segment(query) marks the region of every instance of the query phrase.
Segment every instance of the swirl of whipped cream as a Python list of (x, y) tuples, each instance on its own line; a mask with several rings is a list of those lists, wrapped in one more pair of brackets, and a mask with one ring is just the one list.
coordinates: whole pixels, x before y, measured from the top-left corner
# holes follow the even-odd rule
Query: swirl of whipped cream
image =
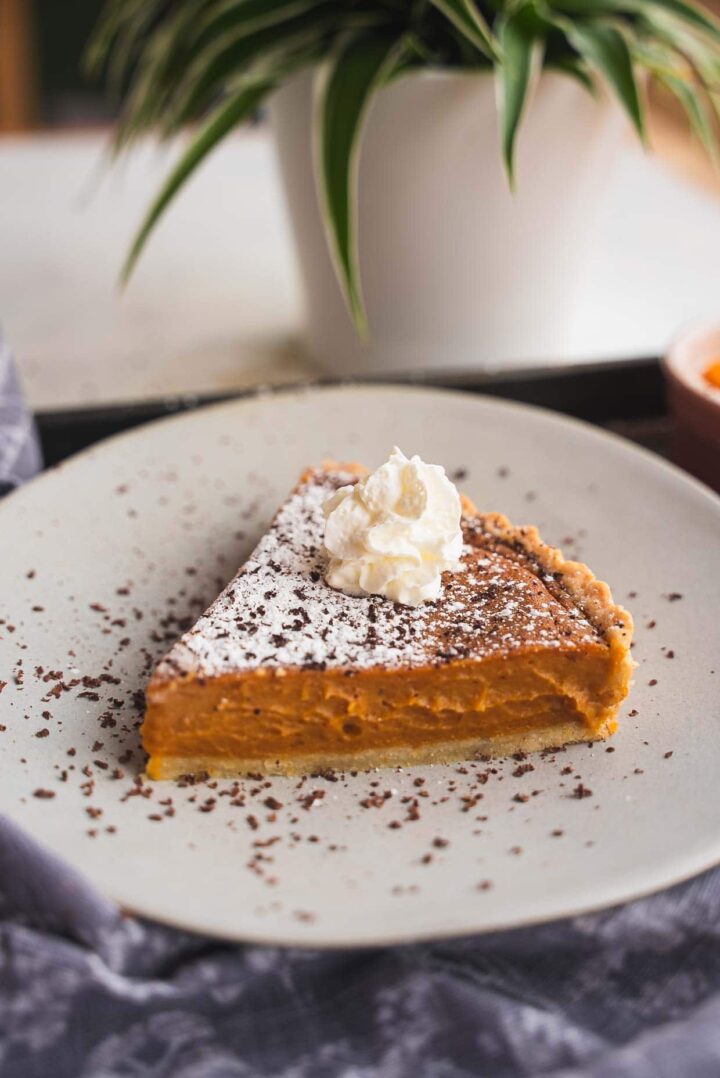
[(463, 544), (460, 497), (441, 466), (425, 464), (417, 455), (409, 459), (396, 446), (386, 463), (355, 484), (339, 488), (323, 505), (326, 520), (324, 542), (329, 561), (325, 580), (331, 587), (355, 595), (381, 595), (403, 605), (415, 606), (440, 597), (442, 572), (459, 570)]

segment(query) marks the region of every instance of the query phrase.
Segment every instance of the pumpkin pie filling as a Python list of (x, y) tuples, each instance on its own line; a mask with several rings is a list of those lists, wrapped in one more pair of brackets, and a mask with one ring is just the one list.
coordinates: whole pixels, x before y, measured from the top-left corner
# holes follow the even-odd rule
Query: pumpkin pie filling
[(583, 564), (565, 561), (559, 552), (542, 544), (534, 528), (513, 528), (504, 517), (478, 513), (468, 501), (463, 503), (463, 572), (444, 574), (441, 599), (411, 609), (377, 596), (352, 596), (330, 589), (323, 579), (323, 503), (334, 490), (363, 474), (355, 465), (307, 471), (244, 567), (202, 617), (161, 662), (150, 683), (143, 733), (150, 777), (160, 779), (203, 770), (212, 774), (279, 773), (457, 760), (478, 753), (499, 754), (607, 737), (615, 728), (615, 715), (629, 685), (631, 619)]

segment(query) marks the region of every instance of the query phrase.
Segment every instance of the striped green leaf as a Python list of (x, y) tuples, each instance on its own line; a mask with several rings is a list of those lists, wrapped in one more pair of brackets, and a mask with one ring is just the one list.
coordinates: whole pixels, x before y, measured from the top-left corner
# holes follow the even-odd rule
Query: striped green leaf
[(488, 58), (492, 59), (497, 54), (490, 29), (475, 3), (470, 0), (431, 0), (434, 6), (448, 18), (472, 45)]
[(255, 30), (243, 23), (223, 36), (194, 59), (177, 85), (172, 100), (168, 103), (160, 128), (166, 133), (171, 133), (197, 117), (238, 73), (244, 73), (253, 65), (270, 57), (282, 57), (284, 49), (289, 55), (299, 48), (309, 46), (314, 40), (319, 44), (330, 25), (330, 3), (321, 3), (310, 10), (287, 19), (278, 26), (263, 26)]
[(596, 71), (605, 78), (615, 93), (642, 140), (645, 141), (645, 128), (643, 112), (629, 48), (625, 37), (614, 25), (598, 20), (564, 20), (562, 24), (569, 40), (591, 69)]
[(246, 34), (271, 26), (276, 25), (321, 5), (322, 0), (222, 0), (211, 5), (202, 17), (196, 20), (194, 39), (199, 42), (208, 41), (221, 36), (228, 32), (235, 32), (242, 28)]
[(676, 98), (684, 110), (691, 128), (717, 167), (717, 147), (713, 127), (701, 98), (696, 92), (695, 88), (679, 77), (665, 72), (659, 72), (656, 77)]
[(591, 95), (595, 96), (597, 91), (596, 86), (585, 64), (576, 58), (572, 57), (552, 59), (546, 59), (545, 64), (545, 68), (568, 76), (574, 79), (582, 85)]
[(585, 18), (600, 17), (617, 14), (635, 15), (650, 12), (664, 12), (673, 16), (698, 31), (720, 40), (720, 21), (709, 10), (688, 0), (552, 0), (550, 5), (554, 11)]
[(660, 10), (675, 17), (697, 31), (709, 35), (717, 41), (720, 41), (720, 21), (712, 15), (710, 11), (686, 0), (641, 0), (639, 11)]
[(501, 52), (501, 62), (496, 65), (496, 90), (500, 139), (503, 160), (511, 187), (514, 187), (514, 159), (516, 139), (529, 94), (533, 74), (539, 66), (541, 58), (541, 46), (525, 8), (521, 7), (512, 12), (509, 16), (501, 21), (498, 32), (498, 39)]
[(120, 94), (125, 81), (149, 31), (162, 9), (162, 0), (116, 0), (109, 5), (90, 39), (85, 58), (85, 68), (90, 75), (98, 75), (102, 68), (106, 67), (108, 87), (115, 94)]
[(363, 126), (374, 94), (390, 76), (401, 57), (403, 49), (402, 39), (372, 35), (363, 35), (343, 41), (318, 71), (315, 90), (315, 160), (319, 199), (326, 231), (338, 278), (350, 312), (359, 333), (366, 336), (367, 325), (360, 281), (357, 245), (357, 188), (358, 160)]

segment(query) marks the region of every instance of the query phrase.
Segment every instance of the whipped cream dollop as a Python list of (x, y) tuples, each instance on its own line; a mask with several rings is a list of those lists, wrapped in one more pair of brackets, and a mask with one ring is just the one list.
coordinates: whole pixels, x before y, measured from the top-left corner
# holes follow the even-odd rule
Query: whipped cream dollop
[(409, 459), (396, 446), (386, 463), (355, 484), (341, 487), (323, 506), (326, 520), (324, 542), (329, 561), (325, 579), (331, 587), (355, 595), (381, 595), (403, 605), (415, 606), (440, 597), (442, 572), (460, 570), (463, 544), (461, 525), (461, 504), (459, 494), (441, 466), (424, 463), (417, 455)]

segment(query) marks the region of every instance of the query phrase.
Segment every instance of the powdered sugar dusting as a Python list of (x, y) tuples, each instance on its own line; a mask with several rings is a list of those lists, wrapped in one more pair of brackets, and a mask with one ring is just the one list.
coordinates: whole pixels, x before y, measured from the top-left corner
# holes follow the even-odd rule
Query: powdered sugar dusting
[(377, 596), (352, 597), (331, 588), (323, 581), (326, 564), (322, 541), (324, 528), (323, 503), (338, 486), (356, 481), (349, 473), (317, 471), (290, 496), (246, 564), (194, 627), (173, 647), (158, 669), (158, 677), (186, 674), (213, 676), (255, 668), (395, 667), (428, 665), (502, 652), (530, 645), (570, 649), (586, 643), (602, 644), (602, 639), (567, 596), (553, 594), (546, 579), (523, 558), (482, 532), (481, 517), (463, 520), (467, 572), (444, 574), (441, 599), (415, 607), (401, 606)]

